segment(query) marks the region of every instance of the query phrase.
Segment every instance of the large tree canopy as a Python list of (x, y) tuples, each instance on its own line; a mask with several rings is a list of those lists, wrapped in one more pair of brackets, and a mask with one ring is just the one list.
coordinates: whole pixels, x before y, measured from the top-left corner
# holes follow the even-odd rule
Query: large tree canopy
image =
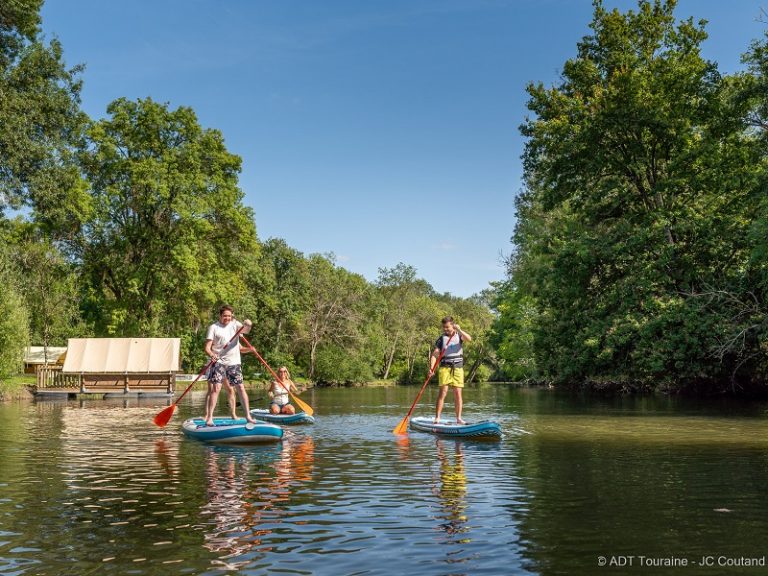
[(78, 66), (68, 70), (64, 64), (61, 45), (56, 39), (46, 46), (38, 33), (40, 0), (20, 0), (0, 3), (0, 217), (9, 208), (31, 207), (36, 220), (46, 226), (49, 234), (58, 236), (71, 234), (88, 210), (87, 198), (75, 161), (74, 150), (81, 143), (86, 117), (79, 109), (80, 79)]
[(533, 334), (537, 365), (546, 376), (560, 380), (611, 379), (624, 382), (691, 383), (737, 380), (744, 356), (722, 348), (730, 335), (707, 293), (739, 285), (750, 252), (749, 229), (759, 159), (731, 105), (730, 84), (722, 79), (714, 64), (702, 58), (699, 47), (706, 36), (703, 23), (674, 18), (675, 2), (639, 1), (637, 11), (608, 11), (597, 1), (590, 34), (578, 46), (577, 56), (565, 63), (561, 81), (557, 86), (530, 85), (529, 109), (534, 113), (521, 129), (528, 139), (524, 156), (526, 189), (519, 199), (511, 288), (519, 292), (507, 302), (535, 302), (538, 312)]
[(92, 210), (80, 233), (70, 245), (76, 258), (80, 261), (90, 297), (88, 309), (98, 328), (112, 334), (171, 334), (180, 329), (198, 328), (217, 302), (233, 300), (246, 289), (244, 272), (255, 266), (259, 248), (251, 210), (242, 205), (243, 193), (237, 185), (241, 159), (227, 151), (220, 131), (201, 128), (193, 111), (187, 107), (174, 110), (148, 99), (135, 102), (119, 98), (108, 107), (109, 117), (94, 124), (88, 131), (89, 145), (80, 158), (89, 186)]

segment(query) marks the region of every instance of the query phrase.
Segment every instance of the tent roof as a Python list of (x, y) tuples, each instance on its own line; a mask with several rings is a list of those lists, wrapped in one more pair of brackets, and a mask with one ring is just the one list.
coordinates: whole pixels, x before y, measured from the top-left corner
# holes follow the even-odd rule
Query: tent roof
[[(25, 363), (34, 364), (41, 364), (45, 363), (45, 347), (41, 346), (30, 346), (25, 349), (24, 360)], [(56, 363), (62, 355), (64, 355), (67, 351), (67, 347), (55, 346), (48, 346), (47, 350), (48, 354), (47, 357), (49, 363)]]
[(80, 373), (166, 373), (179, 371), (180, 338), (74, 338), (69, 340), (67, 355), (64, 363), (63, 372)]

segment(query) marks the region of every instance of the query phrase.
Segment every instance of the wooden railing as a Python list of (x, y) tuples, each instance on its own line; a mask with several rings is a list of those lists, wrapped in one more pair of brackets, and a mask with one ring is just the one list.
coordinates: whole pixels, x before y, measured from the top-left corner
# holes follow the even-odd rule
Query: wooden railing
[(37, 388), (79, 388), (81, 384), (81, 379), (80, 375), (74, 374), (62, 374), (62, 365), (42, 365), (37, 367), (36, 374), (36, 380)]
[(120, 391), (124, 392), (135, 391), (159, 391), (171, 393), (175, 390), (175, 373), (145, 375), (141, 374), (96, 374), (86, 375), (63, 373), (61, 365), (40, 365), (36, 371), (36, 377), (37, 389), (76, 389), (86, 393), (91, 390), (100, 391)]

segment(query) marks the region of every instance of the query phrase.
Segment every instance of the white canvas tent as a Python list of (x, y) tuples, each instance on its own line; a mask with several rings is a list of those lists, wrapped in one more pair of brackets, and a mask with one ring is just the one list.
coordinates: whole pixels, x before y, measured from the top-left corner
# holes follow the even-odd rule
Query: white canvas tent
[(47, 346), (47, 362), (46, 359), (46, 350), (44, 346), (29, 346), (25, 349), (24, 358), (24, 367), (26, 373), (34, 373), (37, 366), (48, 364), (56, 364), (61, 362), (67, 350), (67, 347), (53, 346)]
[(173, 391), (176, 375), (180, 369), (180, 338), (74, 338), (69, 340), (68, 348), (63, 370), (64, 374), (77, 374), (81, 376), (81, 386), (82, 390), (96, 388), (123, 388), (123, 391), (164, 388), (169, 392)]
[(120, 374), (129, 373), (174, 373), (179, 371), (180, 339), (176, 338), (75, 338), (70, 339), (63, 370), (66, 373)]

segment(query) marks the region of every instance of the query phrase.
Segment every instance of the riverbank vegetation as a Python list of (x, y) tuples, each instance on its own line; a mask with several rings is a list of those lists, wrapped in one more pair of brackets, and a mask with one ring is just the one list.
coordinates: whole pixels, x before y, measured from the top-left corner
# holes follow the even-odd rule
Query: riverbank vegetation
[[(184, 370), (194, 372), (204, 364), (203, 344), (206, 329), (222, 303), (232, 303), (239, 318), (251, 317), (257, 325), (251, 340), (273, 366), (285, 364), (298, 376), (317, 382), (364, 382), (378, 378), (407, 382), (424, 377), (429, 349), (440, 332), (440, 317), (452, 313), (477, 340), (469, 358), (473, 378), (486, 378), (492, 370), (493, 353), (486, 339), (494, 316), (481, 298), (460, 298), (438, 293), (407, 264), (381, 269), (378, 279), (372, 282), (339, 266), (332, 254), (302, 254), (279, 238), (259, 239), (253, 210), (243, 204), (244, 193), (238, 182), (242, 159), (227, 149), (222, 132), (201, 126), (193, 110), (184, 106), (174, 109), (150, 99), (112, 101), (102, 119), (90, 119), (80, 110), (81, 67), (67, 68), (59, 42), (44, 42), (40, 30), (40, 0), (20, 0), (0, 9), (0, 234), (0, 376), (19, 370), (25, 344), (59, 345), (76, 336), (181, 336)], [(260, 372), (262, 367), (246, 355), (246, 372)]]
[(15, 376), (0, 378), (0, 401), (4, 401), (25, 398), (32, 398), (28, 388), (36, 383), (34, 375), (17, 375)]
[[(116, 99), (101, 119), (91, 119), (80, 110), (81, 67), (66, 67), (61, 44), (41, 37), (39, 11), (42, 0), (19, 0), (0, 9), (0, 276), (0, 376), (17, 370), (25, 344), (62, 344), (72, 336), (180, 336), (185, 371), (193, 372), (203, 365), (203, 337), (221, 302), (233, 304), (239, 317), (255, 320), (254, 344), (273, 365), (287, 365), (296, 376), (323, 383), (422, 380), (441, 316), (452, 314), (475, 339), (467, 349), (468, 379), (536, 380), (601, 389), (738, 392), (763, 390), (768, 363), (768, 204), (765, 191), (768, 137), (768, 41), (760, 38), (745, 50), (743, 70), (728, 75), (700, 54), (707, 36), (704, 22), (676, 18), (674, 1), (640, 1), (636, 10), (621, 12), (596, 3), (590, 33), (579, 43), (554, 86), (532, 83), (528, 88), (530, 114), (520, 130), (526, 139), (523, 189), (516, 201), (516, 220), (506, 280), (469, 299), (438, 293), (406, 263), (382, 269), (372, 282), (339, 266), (332, 254), (303, 254), (279, 238), (259, 239), (254, 211), (245, 205), (238, 181), (242, 160), (227, 148), (221, 131), (201, 126), (193, 110), (144, 99)], [(248, 357), (245, 368), (253, 375), (262, 369)]]
[(527, 140), (524, 157), (525, 186), (517, 201), (517, 220), (507, 282), (499, 287), (497, 305), (501, 315), (494, 340), (502, 360), (520, 373), (561, 383), (708, 391), (762, 391), (768, 366), (768, 275), (766, 169), (768, 154), (768, 41), (756, 40), (744, 55), (745, 70), (727, 75), (700, 54), (707, 35), (704, 22), (675, 19), (673, 2), (640, 2), (637, 10), (623, 13), (596, 5), (590, 34), (579, 43), (575, 55), (564, 64), (560, 81), (551, 87), (533, 83), (528, 87), (530, 116), (521, 129)]

